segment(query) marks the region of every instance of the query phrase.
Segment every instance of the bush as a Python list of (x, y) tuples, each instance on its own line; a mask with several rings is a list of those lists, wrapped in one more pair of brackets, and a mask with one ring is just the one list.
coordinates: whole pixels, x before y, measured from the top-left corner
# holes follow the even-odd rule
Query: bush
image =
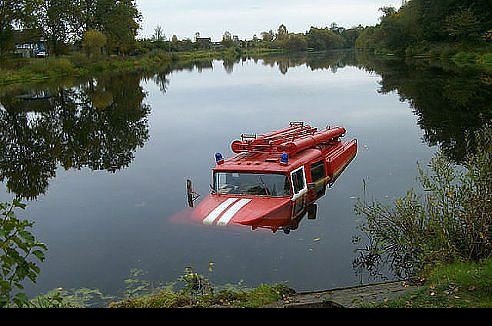
[(492, 53), (488, 53), (483, 55), (482, 55), (480, 59), (480, 63), (488, 65), (492, 65)]
[(474, 53), (466, 52), (461, 51), (454, 55), (452, 58), (453, 61), (458, 64), (474, 63), (477, 61), (478, 57), (478, 55)]
[(359, 249), (359, 255), (354, 261), (354, 267), (367, 269), (374, 274), (378, 273), (382, 263), (389, 263), (392, 271), (399, 277), (405, 278), (415, 276), (425, 268), (439, 262), (446, 263), (457, 261), (475, 261), (492, 256), (492, 128), (488, 125), (477, 135), (478, 143), (477, 153), (470, 156), (462, 169), (457, 168), (441, 153), (436, 154), (429, 164), (432, 172), (430, 174), (419, 166), (419, 181), (424, 191), (424, 195), (418, 195), (412, 190), (394, 202), (394, 207), (388, 207), (376, 201), (368, 203), (359, 199), (355, 207), (356, 213), (365, 217), (360, 229), (367, 238), (368, 242), (365, 248)]
[(23, 68), (30, 72), (42, 75), (69, 75), (73, 73), (75, 69), (71, 62), (66, 58), (50, 58), (46, 59), (39, 59), (35, 60), (32, 64)]
[(44, 261), (45, 257), (46, 245), (38, 241), (29, 230), (35, 223), (18, 218), (15, 213), (15, 209), (24, 209), (26, 205), (17, 200), (13, 200), (12, 203), (0, 203), (0, 307), (11, 307), (13, 302), (17, 307), (22, 307), (28, 305), (28, 299), (26, 295), (18, 290), (23, 290), (23, 283), (27, 277), (33, 282), (35, 282), (40, 271), (35, 260)]

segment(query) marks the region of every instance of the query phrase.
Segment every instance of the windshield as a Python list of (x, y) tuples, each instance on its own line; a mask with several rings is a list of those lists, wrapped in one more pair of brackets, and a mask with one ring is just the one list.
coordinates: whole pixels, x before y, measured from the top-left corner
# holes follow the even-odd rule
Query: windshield
[(258, 195), (280, 197), (289, 196), (291, 192), (290, 189), (290, 185), (286, 175), (278, 174), (237, 173), (232, 172), (216, 172), (214, 175), (214, 186), (218, 194), (229, 194)]

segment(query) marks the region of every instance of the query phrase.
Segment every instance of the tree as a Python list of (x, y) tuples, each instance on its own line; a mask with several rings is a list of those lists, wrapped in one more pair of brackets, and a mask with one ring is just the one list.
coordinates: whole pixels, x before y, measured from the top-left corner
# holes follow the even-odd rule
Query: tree
[(458, 41), (475, 40), (479, 38), (479, 34), (481, 27), (479, 20), (470, 9), (464, 9), (446, 17), (445, 22), (445, 28), (448, 33), (453, 39)]
[(390, 6), (385, 6), (380, 8), (379, 7), (379, 12), (380, 10), (383, 14), (384, 15), (380, 17), (380, 20), (384, 20), (383, 19), (392, 15), (396, 13), (396, 9), (394, 7)]
[(275, 36), (273, 30), (269, 30), (268, 32), (262, 32), (261, 35), (263, 41), (268, 42), (272, 42), (274, 40)]
[(24, 5), (24, 1), (0, 0), (0, 57), (2, 57), (14, 47), (13, 40), (13, 25), (18, 23), (22, 21), (23, 15)]
[(221, 42), (223, 46), (229, 48), (227, 47), (231, 47), (235, 44), (234, 43), (232, 39), (231, 33), (228, 31), (226, 31), (223, 36), (222, 42)]
[(278, 28), (276, 38), (276, 40), (281, 41), (287, 38), (288, 36), (288, 31), (285, 25), (281, 24)]
[(152, 39), (153, 41), (162, 42), (166, 40), (166, 37), (161, 26), (159, 25), (157, 26), (156, 26), (154, 30), (154, 34), (152, 37)]
[(94, 27), (104, 33), (108, 39), (108, 48), (112, 51), (118, 54), (126, 54), (134, 49), (136, 42), (135, 38), (140, 27), (142, 16), (140, 12), (137, 8), (134, 0), (121, 0), (117, 1), (111, 0), (97, 0), (94, 12)]
[(81, 17), (78, 13), (78, 7), (77, 3), (69, 0), (39, 0), (36, 2), (29, 1), (35, 4), (33, 12), (35, 18), (35, 22), (33, 25), (43, 31), (44, 36), (47, 40), (49, 48), (53, 54), (57, 55), (61, 54), (66, 50), (66, 46), (69, 42), (73, 42), (77, 37), (77, 32), (79, 24), (77, 20)]
[(288, 50), (293, 51), (301, 51), (306, 50), (308, 46), (308, 42), (306, 38), (303, 34), (289, 34), (287, 38), (285, 40), (283, 47)]
[(335, 33), (331, 30), (327, 28), (319, 28), (311, 27), (307, 34), (308, 42), (309, 47), (313, 48), (317, 50), (322, 50), (342, 48), (344, 47), (345, 43), (344, 39), (339, 35)]
[(106, 45), (107, 41), (107, 37), (99, 31), (95, 30), (89, 30), (84, 33), (83, 42), (83, 47), (86, 52), (88, 57), (93, 56), (97, 56), (102, 54), (103, 49)]

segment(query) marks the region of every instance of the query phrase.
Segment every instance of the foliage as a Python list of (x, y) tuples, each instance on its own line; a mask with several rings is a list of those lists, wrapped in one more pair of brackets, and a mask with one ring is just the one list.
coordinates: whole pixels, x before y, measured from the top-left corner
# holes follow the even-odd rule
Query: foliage
[(311, 27), (309, 31), (306, 35), (308, 40), (309, 47), (313, 48), (317, 50), (324, 50), (344, 48), (345, 44), (343, 37), (337, 34), (331, 30), (327, 28), (322, 29), (313, 27)]
[(383, 13), (380, 19), (380, 23), (375, 26), (367, 27), (360, 35), (356, 42), (357, 47), (370, 50), (387, 51), (395, 53), (408, 55), (421, 54), (409, 49), (411, 47), (415, 48), (422, 47), (427, 44), (454, 43), (464, 46), (469, 43), (474, 43), (474, 47), (484, 47), (485, 43), (483, 36), (492, 26), (492, 13), (489, 2), (485, 0), (470, 1), (462, 0), (451, 1), (447, 0), (432, 1), (422, 0), (413, 0), (408, 2), (397, 11), (391, 7), (384, 7), (380, 9)]
[(185, 272), (178, 280), (184, 283), (185, 285), (184, 291), (192, 295), (200, 295), (213, 294), (213, 287), (209, 280), (204, 277), (204, 276), (194, 272), (192, 267), (186, 267)]
[[(244, 307), (259, 307), (277, 301), (295, 292), (293, 290), (284, 285), (270, 285), (262, 284), (257, 287), (249, 289), (240, 284), (227, 284), (223, 286), (215, 286), (204, 276), (194, 271), (192, 267), (186, 267), (184, 273), (177, 279), (178, 283), (167, 283), (166, 285), (150, 286), (152, 282), (146, 281), (140, 283), (142, 280), (136, 283), (138, 289), (143, 283), (145, 290), (138, 295), (132, 296), (127, 296), (123, 300), (111, 302), (108, 307), (117, 308), (165, 308), (188, 307), (204, 307), (221, 306)], [(139, 274), (132, 277), (140, 279), (143, 274), (140, 270)], [(209, 271), (213, 265), (209, 265)]]
[(481, 30), (481, 26), (480, 21), (471, 9), (467, 8), (456, 12), (445, 19), (446, 30), (453, 39), (458, 40), (476, 40), (479, 38), (479, 34)]
[(102, 54), (102, 50), (105, 46), (107, 42), (107, 38), (102, 32), (95, 30), (87, 30), (84, 34), (82, 45), (86, 52), (88, 57), (93, 56), (97, 56)]
[(277, 35), (276, 33), (275, 40), (278, 41), (282, 41), (286, 39), (288, 37), (289, 33), (285, 25), (281, 24), (278, 28), (277, 31)]
[(462, 171), (456, 167), (440, 152), (430, 161), (431, 175), (419, 166), (419, 181), (425, 191), (425, 195), (417, 195), (414, 190), (408, 191), (406, 195), (396, 200), (392, 209), (376, 201), (370, 203), (359, 199), (355, 207), (356, 213), (365, 217), (360, 229), (368, 240), (367, 246), (359, 251), (359, 255), (354, 261), (355, 267), (364, 267), (375, 273), (380, 262), (389, 262), (392, 271), (399, 277), (412, 277), (417, 275), (427, 267), (440, 262), (445, 263), (463, 260), (478, 260), (492, 256), (491, 228), (492, 217), (492, 127), (486, 126), (477, 136), (477, 153), (469, 156)]
[[(2, 31), (0, 39), (0, 50), (12, 49), (12, 38), (8, 32), (12, 30), (14, 26), (21, 29), (34, 28), (42, 31), (44, 37), (47, 41), (50, 53), (56, 55), (67, 53), (71, 44), (79, 49), (85, 33), (91, 30), (99, 30), (104, 34), (108, 42), (109, 49), (119, 54), (127, 54), (135, 48), (135, 39), (142, 18), (134, 0), (123, 0), (119, 1), (107, 0), (22, 0), (20, 1), (9, 1), (4, 5), (4, 1), (0, 2), (0, 9), (5, 9), (6, 15), (0, 15), (0, 31)], [(3, 21), (3, 16), (8, 19)]]
[(99, 307), (107, 305), (114, 297), (105, 295), (98, 289), (81, 288), (75, 289), (70, 289), (66, 290), (61, 288), (57, 288), (45, 294), (36, 297), (28, 301), (27, 307), (34, 308), (82, 308)]
[(269, 30), (268, 32), (263, 32), (261, 33), (262, 39), (263, 41), (268, 42), (272, 42), (274, 40), (275, 36), (273, 30)]
[(38, 241), (29, 230), (34, 223), (17, 217), (14, 211), (16, 209), (25, 209), (26, 205), (15, 198), (11, 203), (0, 203), (0, 307), (8, 307), (13, 304), (18, 307), (22, 307), (27, 305), (28, 299), (26, 295), (20, 291), (24, 288), (23, 283), (26, 278), (35, 283), (40, 270), (35, 261), (44, 261), (47, 248), (45, 244)]
[(281, 47), (288, 50), (293, 52), (296, 51), (303, 51), (307, 49), (308, 47), (308, 42), (306, 37), (302, 34), (289, 34), (282, 42), (282, 43)]
[(231, 33), (228, 31), (226, 31), (223, 36), (221, 43), (224, 47), (228, 48), (233, 46), (234, 44), (233, 40), (232, 39)]
[(188, 307), (204, 307), (221, 306), (244, 307), (259, 307), (277, 301), (290, 294), (295, 292), (284, 285), (270, 285), (262, 284), (252, 289), (230, 285), (222, 287), (216, 287), (211, 284), (209, 280), (202, 275), (195, 272), (191, 267), (187, 267), (183, 275), (177, 279), (184, 285), (180, 290), (174, 290), (174, 284), (159, 287), (148, 293), (141, 295), (129, 297), (123, 300), (110, 303), (108, 307), (117, 308), (165, 308)]
[(0, 59), (13, 50), (14, 46), (14, 28), (20, 25), (28, 24), (32, 18), (32, 3), (35, 1), (29, 0), (18, 0), (14, 1), (10, 0), (0, 0)]
[(391, 300), (387, 302), (375, 305), (368, 305), (368, 307), (414, 308), (492, 308), (492, 258), (481, 262), (459, 262), (451, 264), (437, 265), (427, 273), (424, 286), (413, 292), (405, 295), (395, 300)]
[(141, 277), (145, 274), (143, 270), (139, 269), (131, 269), (129, 278), (124, 280), (125, 286), (126, 286), (125, 295), (128, 299), (142, 294), (149, 291), (151, 285), (151, 281), (143, 280)]

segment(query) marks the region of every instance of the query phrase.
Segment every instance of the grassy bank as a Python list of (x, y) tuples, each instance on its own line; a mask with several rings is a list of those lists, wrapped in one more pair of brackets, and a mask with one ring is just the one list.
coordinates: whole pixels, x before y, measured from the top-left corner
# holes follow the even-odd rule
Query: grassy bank
[(398, 299), (375, 305), (367, 305), (367, 307), (413, 308), (477, 308), (492, 308), (492, 258), (479, 263), (469, 262), (459, 262), (451, 264), (436, 266), (425, 274), (425, 284), (421, 289), (403, 296)]
[(403, 52), (398, 53), (384, 48), (379, 48), (371, 51), (378, 55), (411, 59), (429, 59), (435, 61), (441, 61), (450, 62), (461, 68), (472, 68), (492, 72), (492, 46), (478, 47), (467, 47), (459, 45), (443, 44), (433, 44), (422, 46), (413, 46), (409, 47)]
[(233, 60), (243, 56), (258, 57), (273, 53), (277, 53), (281, 50), (257, 48), (259, 49), (242, 50), (237, 48), (230, 48), (221, 50), (201, 50), (185, 52), (177, 52), (153, 51), (140, 56), (118, 57), (109, 57), (89, 58), (81, 53), (76, 53), (69, 55), (57, 57), (22, 59), (11, 59), (0, 63), (0, 85), (6, 85), (18, 83), (26, 83), (68, 77), (88, 77), (106, 71), (118, 72), (119, 71), (154, 71), (161, 68), (166, 67), (175, 62), (182, 63), (205, 60)]
[(176, 292), (172, 290), (165, 289), (154, 293), (145, 295), (116, 302), (110, 303), (109, 308), (168, 308), (191, 307), (237, 307), (256, 308), (280, 300), (285, 296), (294, 292), (284, 285), (270, 285), (264, 284), (255, 288), (247, 290), (227, 289), (220, 290), (215, 293), (211, 293), (200, 295), (193, 295), (187, 291), (182, 291)]

